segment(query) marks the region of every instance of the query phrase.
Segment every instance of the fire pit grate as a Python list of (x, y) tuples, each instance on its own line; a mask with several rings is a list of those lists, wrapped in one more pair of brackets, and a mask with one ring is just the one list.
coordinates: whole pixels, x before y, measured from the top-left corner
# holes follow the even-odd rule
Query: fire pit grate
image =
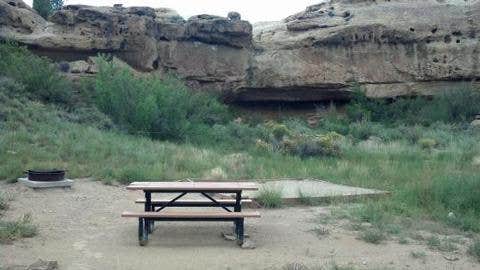
[(65, 170), (29, 170), (25, 173), (27, 173), (27, 179), (31, 181), (46, 182), (50, 182), (63, 181), (65, 178)]

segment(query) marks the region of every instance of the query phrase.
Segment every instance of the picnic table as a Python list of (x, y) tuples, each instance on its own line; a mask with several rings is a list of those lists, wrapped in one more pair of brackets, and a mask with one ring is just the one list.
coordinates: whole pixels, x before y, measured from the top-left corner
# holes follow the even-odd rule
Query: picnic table
[[(251, 202), (249, 198), (242, 198), (242, 191), (247, 190), (258, 190), (257, 184), (252, 182), (133, 182), (126, 189), (131, 190), (143, 191), (145, 198), (138, 199), (134, 202), (144, 204), (144, 212), (123, 212), (121, 217), (129, 217), (138, 218), (138, 228), (139, 244), (142, 246), (148, 244), (148, 235), (153, 233), (155, 221), (222, 221), (233, 222), (234, 226), (234, 233), (239, 244), (242, 244), (244, 240), (244, 218), (257, 218), (261, 215), (257, 212), (242, 212), (242, 203)], [(193, 207), (213, 207), (219, 209), (214, 211), (188, 211), (166, 210), (172, 207), (180, 207), (184, 208)], [(174, 193), (178, 195), (171, 199), (156, 198), (152, 199), (153, 193), (164, 194)], [(188, 194), (201, 194), (205, 199), (186, 200), (182, 198)], [(234, 194), (230, 199), (218, 199), (212, 194)]]

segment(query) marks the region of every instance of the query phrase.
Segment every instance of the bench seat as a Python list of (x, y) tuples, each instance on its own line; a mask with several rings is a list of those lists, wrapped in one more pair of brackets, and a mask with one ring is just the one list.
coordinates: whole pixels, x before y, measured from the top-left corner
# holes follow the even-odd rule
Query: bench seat
[[(216, 204), (210, 200), (206, 199), (189, 200), (185, 199), (186, 200), (178, 200), (174, 202), (172, 206), (181, 206), (185, 207), (196, 206), (216, 206)], [(234, 206), (236, 202), (234, 199), (216, 199), (216, 201), (224, 205), (229, 206)], [(170, 202), (170, 200), (160, 199), (152, 199), (151, 201), (153, 206), (162, 206)], [(245, 204), (252, 203), (252, 199), (242, 199), (240, 203)], [(144, 199), (137, 199), (134, 203), (145, 204), (146, 200)]]
[(145, 219), (197, 219), (201, 220), (214, 219), (231, 219), (254, 218), (260, 218), (260, 212), (233, 212), (219, 211), (197, 212), (175, 211), (170, 211), (168, 212), (123, 212), (121, 217), (147, 218)]

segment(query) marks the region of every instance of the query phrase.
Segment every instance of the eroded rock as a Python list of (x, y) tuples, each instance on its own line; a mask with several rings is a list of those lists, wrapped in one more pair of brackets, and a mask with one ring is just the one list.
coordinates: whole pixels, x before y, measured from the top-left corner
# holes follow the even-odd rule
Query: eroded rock
[(304, 11), (286, 18), (282, 23), (254, 25), (254, 41), (257, 51), (249, 67), (250, 71), (246, 87), (238, 91), (238, 97), (242, 100), (287, 100), (291, 101), (338, 100), (349, 99), (352, 82), (357, 82), (366, 88), (368, 96), (386, 98), (407, 95), (428, 95), (439, 93), (446, 87), (460, 87), (463, 81), (470, 81), (480, 78), (479, 43), (480, 21), (476, 19), (480, 14), (480, 1), (449, 1), (443, 4), (433, 0), (419, 1), (373, 1), (334, 0), (309, 7)]
[(40, 259), (26, 268), (28, 269), (26, 270), (54, 270), (58, 269), (58, 262), (56, 261), (45, 261)]
[(465, 81), (480, 79), (480, 0), (461, 1), (411, 0), (374, 1), (366, 0), (335, 0), (308, 7), (302, 12), (293, 15), (280, 22), (260, 23), (253, 28), (234, 11), (226, 17), (198, 15), (185, 20), (171, 9), (142, 7), (93, 7), (82, 5), (70, 5), (56, 12), (46, 21), (20, 0), (0, 0), (0, 38), (11, 39), (30, 46), (35, 51), (59, 61), (85, 61), (101, 52), (113, 54), (140, 71), (152, 71), (163, 74), (173, 72), (184, 78), (192, 88), (220, 91), (231, 101), (304, 101), (345, 100), (350, 98), (352, 85), (357, 82), (364, 87), (368, 96), (382, 98), (410, 95), (432, 95), (446, 88), (459, 87)]

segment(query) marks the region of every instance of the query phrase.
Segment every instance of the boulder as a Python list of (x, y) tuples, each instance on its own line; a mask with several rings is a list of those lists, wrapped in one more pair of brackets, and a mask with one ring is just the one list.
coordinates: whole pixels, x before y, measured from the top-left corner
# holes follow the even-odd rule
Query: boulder
[(81, 60), (77, 60), (79, 61), (76, 61), (69, 63), (69, 69), (71, 73), (87, 73), (89, 69), (90, 65), (85, 61)]
[(233, 12), (229, 12), (227, 16), (228, 19), (233, 21), (237, 21), (241, 20), (241, 16), (240, 13), (232, 11)]
[(207, 43), (220, 44), (240, 48), (248, 48), (251, 44), (251, 39), (252, 27), (250, 23), (246, 21), (237, 20), (233, 20), (222, 17), (210, 15), (197, 15), (188, 19), (186, 27), (187, 27), (187, 34), (190, 39), (196, 40)]

